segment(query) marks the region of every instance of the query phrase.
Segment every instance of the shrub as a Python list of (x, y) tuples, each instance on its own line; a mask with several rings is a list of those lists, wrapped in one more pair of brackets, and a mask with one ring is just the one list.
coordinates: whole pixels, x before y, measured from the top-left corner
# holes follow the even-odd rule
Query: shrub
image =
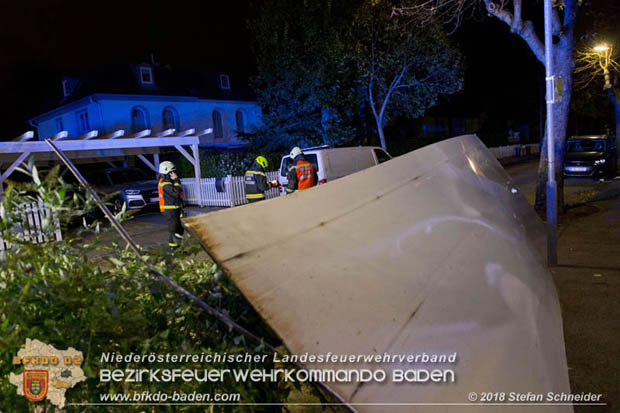
[[(229, 379), (222, 382), (133, 383), (99, 382), (99, 369), (152, 368), (209, 369), (230, 368), (271, 368), (269, 363), (241, 363), (237, 364), (207, 363), (145, 364), (105, 363), (100, 360), (103, 352), (147, 354), (184, 354), (249, 352), (260, 351), (233, 330), (215, 320), (168, 287), (151, 277), (146, 264), (147, 259), (157, 269), (197, 296), (273, 343), (276, 339), (234, 286), (225, 278), (217, 280), (217, 266), (203, 255), (197, 242), (187, 241), (173, 255), (165, 251), (151, 251), (144, 257), (139, 257), (126, 247), (115, 243), (104, 245), (96, 224), (66, 235), (63, 241), (34, 244), (21, 241), (13, 229), (18, 217), (15, 211), (20, 203), (38, 200), (46, 202), (64, 225), (92, 205), (92, 201), (79, 196), (79, 192), (57, 179), (54, 171), (43, 182), (39, 179), (35, 168), (31, 166), (35, 184), (22, 187), (10, 185), (0, 205), (2, 216), (0, 236), (14, 245), (5, 256), (0, 273), (0, 412), (32, 411), (34, 404), (17, 395), (15, 386), (8, 382), (9, 372), (19, 373), (11, 361), (27, 338), (37, 339), (60, 349), (72, 347), (84, 353), (83, 369), (88, 379), (66, 392), (68, 402), (96, 403), (102, 393), (165, 392), (240, 393), (242, 402), (281, 402), (286, 400), (290, 387), (277, 383), (239, 383)], [(145, 406), (75, 406), (67, 405), (64, 412), (146, 412)], [(162, 406), (157, 407), (157, 412), (204, 412), (205, 406)], [(223, 411), (247, 411), (246, 406), (218, 406)], [(105, 258), (97, 260), (92, 257), (95, 252), (103, 253)], [(45, 401), (46, 412), (55, 411), (54, 406)], [(50, 233), (55, 227), (46, 223), (43, 231)]]
[[(203, 152), (200, 158), (201, 172), (202, 178), (211, 177), (224, 177), (228, 175), (237, 176), (243, 176), (248, 169), (252, 164), (255, 158), (260, 155), (265, 156), (268, 160), (269, 166), (266, 170), (271, 171), (278, 170), (283, 153), (262, 153), (251, 151), (246, 153), (223, 152), (219, 153), (215, 152)], [(192, 164), (180, 155), (170, 158), (174, 162), (181, 178), (187, 178), (194, 177), (194, 169)]]

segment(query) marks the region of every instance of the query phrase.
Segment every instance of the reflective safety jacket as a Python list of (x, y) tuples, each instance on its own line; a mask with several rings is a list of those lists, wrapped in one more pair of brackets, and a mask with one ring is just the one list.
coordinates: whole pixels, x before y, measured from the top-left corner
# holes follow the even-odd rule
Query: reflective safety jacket
[(244, 180), (246, 199), (265, 199), (265, 193), (270, 187), (263, 167), (255, 161), (250, 168), (244, 175)]
[(168, 174), (160, 179), (158, 186), (159, 203), (160, 211), (163, 212), (169, 209), (178, 209), (183, 207), (182, 188), (180, 180), (171, 180), (170, 175)]
[(311, 163), (303, 158), (303, 155), (298, 155), (294, 160), (294, 165), (289, 168), (287, 176), (288, 181), (287, 188), (287, 193), (293, 192), (296, 190), (304, 190), (312, 187), (316, 185), (318, 181), (318, 178), (315, 166)]

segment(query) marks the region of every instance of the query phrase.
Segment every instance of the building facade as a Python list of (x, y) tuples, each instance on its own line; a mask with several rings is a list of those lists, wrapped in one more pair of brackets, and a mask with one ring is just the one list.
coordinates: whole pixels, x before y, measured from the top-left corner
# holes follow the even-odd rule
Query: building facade
[(123, 129), (125, 136), (131, 136), (149, 129), (154, 136), (173, 129), (178, 133), (191, 129), (200, 135), (207, 134), (209, 145), (216, 147), (227, 147), (243, 144), (242, 135), (253, 131), (261, 123), (261, 110), (242, 78), (236, 78), (224, 73), (214, 73), (183, 72), (178, 76), (170, 69), (147, 64), (133, 66), (127, 71), (118, 68), (114, 71), (108, 70), (83, 79), (67, 78), (62, 81), (63, 100), (51, 110), (30, 120), (30, 124), (35, 128), (39, 139), (44, 139), (65, 131), (68, 139), (81, 137), (95, 130), (101, 137)]

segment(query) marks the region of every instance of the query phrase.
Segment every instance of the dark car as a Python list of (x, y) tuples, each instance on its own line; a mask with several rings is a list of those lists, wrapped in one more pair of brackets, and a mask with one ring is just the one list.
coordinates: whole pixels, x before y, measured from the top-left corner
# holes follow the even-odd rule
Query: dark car
[(127, 210), (132, 210), (141, 209), (158, 203), (158, 182), (143, 171), (137, 168), (126, 167), (124, 168), (106, 168), (102, 170), (94, 171), (90, 171), (84, 174), (85, 179), (99, 192), (107, 194), (118, 193), (118, 196), (114, 197), (113, 201), (114, 211), (119, 212), (125, 203)]
[(614, 137), (607, 135), (589, 135), (587, 136), (573, 136), (567, 139), (564, 162), (564, 176), (571, 177), (590, 177), (594, 178), (615, 176), (617, 169), (617, 155)]

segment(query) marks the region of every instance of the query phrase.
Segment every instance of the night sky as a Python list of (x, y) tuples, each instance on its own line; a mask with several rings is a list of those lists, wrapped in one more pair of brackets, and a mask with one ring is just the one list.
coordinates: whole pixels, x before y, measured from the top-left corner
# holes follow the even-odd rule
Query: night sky
[[(0, 91), (3, 95), (0, 140), (10, 139), (28, 129), (27, 120), (60, 99), (60, 79), (62, 75), (77, 75), (101, 64), (111, 62), (136, 63), (149, 60), (152, 53), (157, 62), (223, 69), (239, 69), (252, 74), (253, 60), (250, 50), (250, 36), (245, 24), (253, 8), (250, 1), (229, 1), (225, 2), (197, 1), (138, 2), (113, 0), (99, 3), (85, 3), (81, 1), (46, 0), (38, 2), (9, 1), (4, 3), (0, 26)], [(463, 115), (497, 118), (507, 122), (528, 119), (533, 123), (538, 115), (543, 68), (533, 57), (522, 40), (511, 34), (506, 26), (490, 18), (480, 23), (471, 21), (463, 25), (454, 36), (466, 57), (467, 67), (465, 92), (449, 98), (443, 105), (453, 112), (464, 111)]]

